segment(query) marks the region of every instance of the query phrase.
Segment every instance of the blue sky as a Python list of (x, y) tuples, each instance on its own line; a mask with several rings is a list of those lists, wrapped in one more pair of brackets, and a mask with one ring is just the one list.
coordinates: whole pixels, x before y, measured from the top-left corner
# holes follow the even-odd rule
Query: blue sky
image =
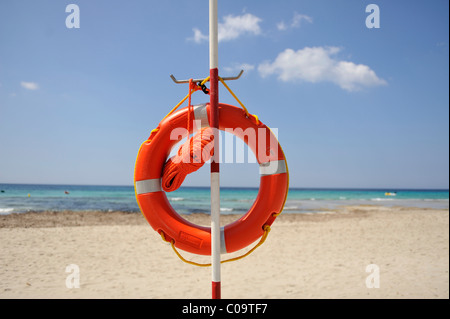
[[(278, 129), (279, 139), (288, 160), (291, 187), (449, 188), (449, 4), (447, 0), (419, 1), (304, 0), (256, 1), (219, 0), (219, 63), (221, 76), (234, 75), (242, 66), (246, 71), (242, 79), (228, 83), (250, 111), (270, 127)], [(163, 117), (187, 92), (187, 86), (174, 84), (168, 76), (173, 73), (177, 78), (204, 77), (209, 74), (208, 23), (208, 1), (92, 1), (30, 1), (2, 0), (0, 4), (0, 183), (35, 183), (131, 185), (136, 155), (140, 144)], [(221, 182), (223, 186), (258, 186), (258, 169), (256, 164), (223, 164)], [(65, 8), (72, 2), (80, 7), (80, 28), (67, 29)], [(376, 3), (380, 10), (380, 28), (366, 28), (366, 5)], [(185, 185), (209, 185), (209, 168), (205, 167), (187, 179)], [(222, 86), (219, 100), (224, 103), (237, 104)], [(209, 98), (198, 92), (193, 98), (194, 103), (205, 103)]]

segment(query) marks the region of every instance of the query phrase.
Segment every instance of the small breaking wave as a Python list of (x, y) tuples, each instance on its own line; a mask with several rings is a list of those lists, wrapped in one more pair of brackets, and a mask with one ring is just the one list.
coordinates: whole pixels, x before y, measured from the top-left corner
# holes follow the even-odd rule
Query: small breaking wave
[(14, 208), (0, 208), (0, 215), (6, 215), (12, 213), (14, 210)]
[(297, 206), (286, 206), (282, 209), (284, 210), (293, 211), (299, 210), (301, 208)]

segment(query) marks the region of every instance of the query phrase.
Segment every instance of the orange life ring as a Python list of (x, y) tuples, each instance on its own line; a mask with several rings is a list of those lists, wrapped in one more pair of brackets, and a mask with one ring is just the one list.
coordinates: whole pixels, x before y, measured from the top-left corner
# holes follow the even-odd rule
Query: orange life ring
[[(171, 133), (174, 128), (187, 128), (188, 111), (191, 119), (200, 120), (203, 127), (208, 125), (209, 104), (194, 106), (191, 111), (186, 107), (170, 115), (161, 121), (157, 129), (153, 130), (148, 140), (142, 144), (137, 157), (135, 168), (134, 181), (136, 196), (140, 210), (154, 230), (163, 235), (167, 241), (174, 241), (175, 247), (194, 254), (203, 255), (211, 255), (211, 235), (210, 228), (196, 225), (184, 219), (173, 209), (161, 187), (161, 179), (164, 165), (172, 148), (179, 140), (171, 140)], [(253, 151), (260, 166), (260, 188), (256, 199), (249, 211), (239, 219), (221, 228), (221, 253), (231, 253), (246, 247), (261, 237), (264, 233), (264, 227), (272, 224), (283, 208), (288, 193), (288, 174), (285, 156), (276, 138), (269, 128), (253, 116), (247, 116), (243, 109), (225, 104), (219, 104), (219, 130), (232, 129), (233, 134), (242, 139)], [(257, 134), (257, 139), (249, 139), (247, 129), (252, 129)], [(260, 147), (265, 148), (265, 152), (259, 152)]]

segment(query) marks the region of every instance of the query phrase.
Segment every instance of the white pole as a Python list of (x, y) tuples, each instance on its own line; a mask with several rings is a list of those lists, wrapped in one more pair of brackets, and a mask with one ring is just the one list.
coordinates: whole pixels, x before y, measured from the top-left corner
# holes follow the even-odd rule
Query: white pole
[(209, 13), (210, 27), (210, 116), (211, 126), (214, 130), (214, 154), (211, 161), (211, 253), (212, 275), (212, 299), (221, 299), (221, 277), (220, 268), (221, 264), (220, 224), (220, 190), (219, 167), (219, 138), (218, 133), (219, 123), (218, 100), (218, 7), (217, 0), (210, 0), (209, 5), (210, 9)]
[(210, 45), (210, 69), (218, 68), (218, 0), (209, 0), (209, 21), (210, 39), (209, 37)]

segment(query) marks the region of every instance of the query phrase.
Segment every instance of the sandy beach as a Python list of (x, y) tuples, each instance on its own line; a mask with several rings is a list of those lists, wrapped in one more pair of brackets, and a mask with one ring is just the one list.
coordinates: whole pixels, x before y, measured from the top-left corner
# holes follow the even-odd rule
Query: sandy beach
[[(299, 298), (449, 298), (449, 211), (413, 208), (364, 206), (342, 208), (336, 213), (306, 214), (283, 214), (275, 221), (266, 243), (245, 259), (222, 265), (222, 298)], [(171, 249), (147, 223), (141, 214), (116, 212), (109, 213), (95, 212), (47, 212), (4, 215), (0, 217), (0, 298), (179, 298), (183, 299), (210, 298), (210, 268), (200, 268), (182, 262)], [(188, 218), (198, 224), (208, 224), (209, 216), (198, 214)], [(185, 257), (200, 262), (209, 262), (209, 258), (182, 253)], [(226, 224), (238, 217), (230, 215), (221, 219)], [(76, 285), (75, 269), (79, 269), (79, 289)]]

